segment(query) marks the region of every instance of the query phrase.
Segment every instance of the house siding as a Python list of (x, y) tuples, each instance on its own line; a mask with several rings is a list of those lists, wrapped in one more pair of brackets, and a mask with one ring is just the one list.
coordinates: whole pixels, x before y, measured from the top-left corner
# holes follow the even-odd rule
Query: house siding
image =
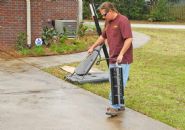
[[(31, 0), (31, 25), (32, 43), (33, 43), (35, 38), (40, 37), (41, 37), (42, 32), (42, 28), (47, 25), (49, 21), (57, 19), (66, 19), (73, 20), (77, 19), (78, 5), (78, 1), (76, 0)], [(15, 47), (16, 42), (18, 34), (21, 32), (25, 32), (26, 34), (26, 18), (27, 20), (26, 13), (26, 0), (1, 0), (0, 3), (0, 47), (12, 47), (10, 48)]]

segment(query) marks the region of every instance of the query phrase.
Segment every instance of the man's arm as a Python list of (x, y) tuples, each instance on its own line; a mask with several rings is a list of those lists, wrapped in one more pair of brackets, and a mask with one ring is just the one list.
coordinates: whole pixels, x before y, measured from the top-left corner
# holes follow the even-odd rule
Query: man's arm
[(100, 45), (103, 44), (104, 44), (105, 40), (105, 38), (104, 38), (100, 35), (96, 42), (89, 48), (88, 53), (92, 53), (94, 49), (95, 48)]
[(123, 58), (123, 56), (130, 46), (131, 46), (132, 42), (132, 38), (127, 38), (124, 43), (124, 45), (120, 52), (119, 56), (117, 58), (117, 63), (121, 63), (121, 62)]

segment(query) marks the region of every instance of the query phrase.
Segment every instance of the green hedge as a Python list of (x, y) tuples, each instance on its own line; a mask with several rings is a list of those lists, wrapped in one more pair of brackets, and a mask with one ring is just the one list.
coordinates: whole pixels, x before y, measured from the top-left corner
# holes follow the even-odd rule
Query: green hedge
[(169, 7), (168, 2), (168, 0), (160, 0), (156, 3), (157, 4), (152, 6), (149, 18), (151, 21), (171, 21), (175, 18), (171, 17), (170, 18), (168, 7)]
[[(97, 8), (101, 3), (102, 3), (106, 1), (110, 1), (110, 2), (114, 3), (117, 8), (119, 12), (127, 16), (128, 18), (133, 19), (145, 19), (149, 11), (145, 4), (145, 0), (95, 0), (95, 4)], [(89, 19), (91, 18), (90, 14), (91, 14), (90, 12), (89, 5), (88, 1), (83, 1), (83, 5), (84, 9), (83, 13), (84, 19)]]
[[(95, 4), (97, 8), (102, 2), (109, 1), (113, 3), (114, 3), (120, 13), (126, 15), (129, 19), (134, 20), (141, 20), (160, 21), (172, 21), (176, 19), (174, 18), (177, 18), (169, 14), (172, 14), (173, 10), (169, 10), (170, 6), (170, 3), (174, 0), (152, 0), (155, 1), (150, 4), (148, 4), (144, 1), (146, 0), (95, 0)], [(86, 0), (84, 1), (83, 2), (83, 13), (84, 19), (91, 19), (91, 13), (89, 8), (89, 4), (87, 0)], [(182, 13), (180, 12), (176, 13), (178, 14)], [(184, 20), (183, 16), (181, 20)], [(178, 18), (179, 19), (179, 16)]]

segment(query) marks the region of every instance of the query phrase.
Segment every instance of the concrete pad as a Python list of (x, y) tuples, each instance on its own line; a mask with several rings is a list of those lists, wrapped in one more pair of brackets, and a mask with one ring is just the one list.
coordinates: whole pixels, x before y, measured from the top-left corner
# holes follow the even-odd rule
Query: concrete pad
[(119, 116), (114, 118), (110, 118), (105, 115), (105, 110), (108, 105), (108, 100), (84, 90), (57, 78), (44, 72), (39, 69), (19, 60), (14, 60), (10, 61), (0, 62), (0, 129), (3, 130), (54, 130), (120, 130), (175, 130), (175, 129), (165, 124), (158, 121), (152, 119), (146, 116), (134, 111), (128, 108)]
[[(64, 66), (60, 67), (60, 68), (65, 71), (70, 73), (74, 73), (75, 69), (75, 67), (69, 66)], [(95, 73), (104, 72), (96, 68), (90, 68), (92, 69), (88, 72), (91, 73)]]
[(137, 32), (133, 32), (133, 48), (138, 48), (144, 45), (149, 41), (150, 41), (150, 37), (148, 35), (141, 33)]

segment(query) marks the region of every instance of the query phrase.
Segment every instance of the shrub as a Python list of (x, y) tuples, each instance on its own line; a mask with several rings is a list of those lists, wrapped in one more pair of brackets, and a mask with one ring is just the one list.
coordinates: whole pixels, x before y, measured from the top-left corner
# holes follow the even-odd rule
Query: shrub
[(130, 19), (141, 19), (145, 18), (147, 14), (149, 11), (149, 10), (147, 7), (146, 9), (145, 0), (121, 0), (119, 1), (113, 1), (117, 7), (117, 8), (119, 11), (120, 12), (125, 15)]
[(153, 6), (150, 13), (149, 19), (152, 21), (170, 21), (171, 18), (169, 17), (168, 10), (168, 1), (166, 0), (160, 0), (154, 5)]
[(91, 14), (89, 6), (89, 1), (87, 0), (88, 1), (84, 0), (83, 3), (83, 19), (91, 19)]
[[(127, 16), (131, 19), (141, 19), (145, 18), (148, 13), (149, 13), (149, 9), (147, 7), (146, 9), (145, 0), (109, 0), (110, 2), (114, 3), (114, 4), (120, 13), (121, 13)], [(89, 7), (89, 3), (88, 1), (84, 1), (83, 3), (84, 5), (83, 4), (84, 9), (83, 14), (85, 19), (89, 19), (91, 15), (90, 15), (91, 13)], [(108, 0), (97, 0), (95, 4), (96, 8), (102, 3)]]
[(17, 38), (16, 45), (16, 49), (20, 51), (26, 48), (27, 48), (27, 43), (26, 45), (27, 41), (26, 42), (27, 38), (26, 33), (22, 32), (20, 33), (19, 33)]
[(83, 37), (88, 29), (88, 26), (87, 26), (82, 23), (79, 25), (78, 34), (78, 36), (82, 37), (82, 35)]
[(47, 26), (43, 28), (42, 34), (42, 38), (44, 42), (45, 45), (48, 46), (53, 42), (53, 38), (56, 39), (56, 37), (59, 37), (59, 35), (55, 29), (53, 28), (48, 28)]
[(67, 35), (64, 34), (61, 38), (60, 36), (60, 43), (64, 43), (68, 38)]

